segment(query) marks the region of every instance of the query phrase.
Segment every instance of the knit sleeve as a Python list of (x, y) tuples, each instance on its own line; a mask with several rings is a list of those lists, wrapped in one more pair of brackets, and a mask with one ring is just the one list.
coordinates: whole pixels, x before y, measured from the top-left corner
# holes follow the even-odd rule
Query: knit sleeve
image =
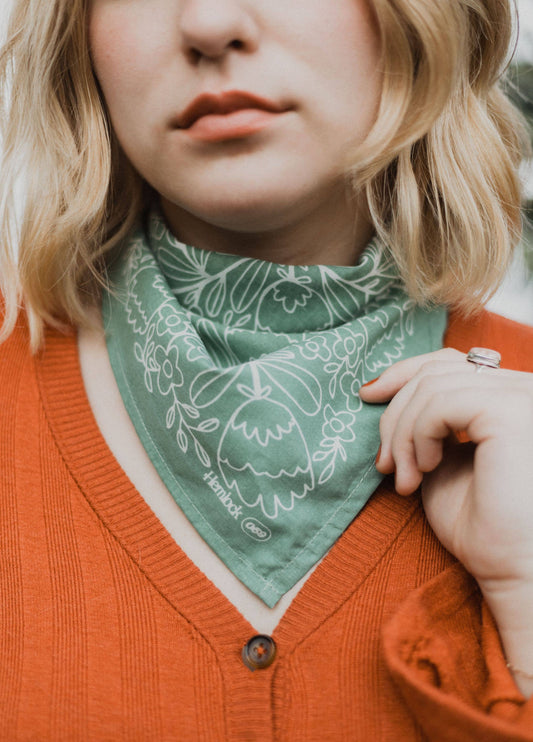
[(533, 741), (533, 698), (527, 701), (517, 688), (507, 668), (496, 626), (475, 582), (460, 565), (454, 565), (410, 596), (386, 627), (384, 635), (385, 661), (410, 710), (431, 742), (514, 742)]

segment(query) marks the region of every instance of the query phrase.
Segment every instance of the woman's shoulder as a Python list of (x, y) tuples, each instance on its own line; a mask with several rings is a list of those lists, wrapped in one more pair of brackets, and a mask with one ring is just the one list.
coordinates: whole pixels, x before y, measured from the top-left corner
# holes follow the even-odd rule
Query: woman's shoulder
[[(20, 348), (25, 347), (29, 353), (30, 343), (30, 335), (27, 316), (23, 309), (19, 311), (14, 322), (9, 322), (9, 326), (13, 325), (13, 329), (7, 333), (6, 337), (0, 341), (0, 355), (3, 356)], [(6, 319), (6, 311), (3, 297), (0, 293), (0, 329), (4, 330), (4, 323)]]
[(497, 314), (485, 310), (478, 315), (468, 318), (451, 312), (445, 337), (445, 345), (466, 352), (472, 347), (490, 347), (500, 352), (502, 356), (502, 366), (519, 370), (533, 372), (533, 326), (525, 325)]
[[(17, 384), (23, 368), (32, 358), (28, 327), (24, 316), (21, 314), (17, 319), (15, 326), (8, 336), (0, 342), (0, 404), (5, 400), (10, 388)], [(0, 321), (4, 319), (0, 310)]]
[[(0, 468), (6, 482), (15, 463), (17, 451), (23, 452), (23, 458), (29, 453), (27, 432), (35, 426), (35, 413), (38, 408), (34, 401), (38, 399), (37, 382), (35, 371), (35, 359), (31, 352), (27, 323), (21, 315), (9, 336), (0, 343)], [(21, 447), (17, 448), (20, 435)]]

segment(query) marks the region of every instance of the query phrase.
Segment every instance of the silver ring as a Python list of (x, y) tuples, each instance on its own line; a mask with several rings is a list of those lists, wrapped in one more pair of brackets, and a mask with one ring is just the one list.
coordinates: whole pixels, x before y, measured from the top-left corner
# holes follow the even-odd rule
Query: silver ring
[(480, 371), (484, 367), (492, 368), (496, 369), (500, 368), (501, 358), (500, 353), (494, 350), (485, 348), (474, 347), (470, 349), (466, 357), (467, 361), (476, 365), (476, 371)]

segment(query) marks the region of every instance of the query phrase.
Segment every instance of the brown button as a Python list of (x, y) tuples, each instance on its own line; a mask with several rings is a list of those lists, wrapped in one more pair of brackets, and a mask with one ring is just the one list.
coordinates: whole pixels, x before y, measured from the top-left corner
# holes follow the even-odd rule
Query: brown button
[(249, 669), (253, 671), (257, 669), (264, 669), (270, 666), (274, 661), (276, 654), (276, 645), (272, 638), (266, 635), (256, 635), (249, 640), (244, 646), (242, 650), (242, 658), (244, 663)]

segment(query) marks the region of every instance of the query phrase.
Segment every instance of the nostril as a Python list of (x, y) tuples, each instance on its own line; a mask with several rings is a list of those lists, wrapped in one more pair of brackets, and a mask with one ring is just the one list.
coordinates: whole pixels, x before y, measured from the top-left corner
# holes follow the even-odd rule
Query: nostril
[(199, 62), (202, 56), (203, 56), (201, 52), (196, 49), (192, 48), (191, 48), (187, 50), (187, 56), (188, 60), (192, 65), (196, 66)]
[[(223, 52), (218, 51), (215, 53), (192, 46), (187, 49), (186, 54), (188, 61), (196, 67), (204, 57), (213, 58), (220, 56)], [(226, 44), (224, 51), (231, 49), (239, 51), (245, 49), (246, 43), (239, 39), (235, 39)]]

